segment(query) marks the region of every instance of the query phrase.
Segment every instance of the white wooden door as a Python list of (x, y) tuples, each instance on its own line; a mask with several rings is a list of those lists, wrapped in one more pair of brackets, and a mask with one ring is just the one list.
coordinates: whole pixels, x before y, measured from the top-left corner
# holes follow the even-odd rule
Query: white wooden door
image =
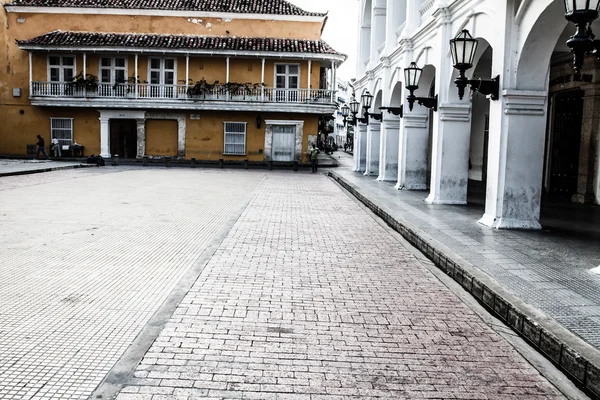
[(272, 155), (273, 161), (294, 161), (296, 126), (289, 126), (281, 125), (279, 126), (273, 126)]

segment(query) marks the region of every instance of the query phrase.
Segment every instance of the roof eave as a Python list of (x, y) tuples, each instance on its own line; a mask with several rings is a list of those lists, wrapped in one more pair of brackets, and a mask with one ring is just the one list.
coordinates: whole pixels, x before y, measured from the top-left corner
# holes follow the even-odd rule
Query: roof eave
[(310, 53), (288, 52), (278, 52), (258, 51), (254, 52), (246, 51), (224, 50), (186, 49), (152, 48), (124, 47), (95, 47), (67, 46), (61, 45), (57, 46), (47, 45), (38, 45), (16, 42), (20, 49), (28, 51), (41, 52), (56, 52), (60, 51), (73, 52), (121, 53), (139, 53), (186, 55), (234, 56), (245, 57), (289, 58), (294, 59), (330, 60), (340, 64), (347, 59), (347, 55), (336, 53)]
[(53, 7), (31, 6), (21, 6), (5, 4), (4, 7), (7, 13), (30, 13), (53, 14), (84, 14), (109, 15), (159, 16), (194, 18), (246, 19), (274, 20), (283, 21), (310, 22), (316, 22), (324, 24), (327, 18), (327, 14), (319, 15), (294, 15), (264, 14), (225, 12), (192, 11), (182, 10), (141, 9), (100, 8), (96, 7)]

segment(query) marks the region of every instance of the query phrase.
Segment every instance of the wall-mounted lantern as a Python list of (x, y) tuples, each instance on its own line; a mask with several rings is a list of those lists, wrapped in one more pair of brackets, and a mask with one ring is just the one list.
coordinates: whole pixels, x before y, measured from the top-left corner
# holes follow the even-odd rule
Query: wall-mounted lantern
[(415, 62), (410, 62), (412, 63), (408, 67), (404, 69), (405, 79), (405, 87), (410, 93), (407, 99), (409, 103), (409, 108), (412, 112), (415, 101), (420, 105), (437, 111), (438, 97), (436, 94), (434, 97), (418, 97), (413, 94), (419, 87), (419, 83), (423, 70), (422, 68), (419, 68)]
[(261, 128), (262, 118), (259, 114), (256, 118), (256, 121), (257, 129), (260, 129)]
[(485, 95), (490, 95), (491, 100), (498, 100), (499, 94), (499, 83), (500, 77), (498, 76), (492, 79), (478, 79), (470, 80), (466, 78), (465, 73), (468, 69), (472, 68), (478, 44), (478, 41), (471, 36), (468, 30), (464, 29), (455, 38), (450, 40), (450, 48), (454, 66), (460, 73), (459, 77), (453, 82), (457, 85), (459, 93), (459, 98), (462, 100), (464, 96), (466, 86), (470, 85), (471, 89)]
[(595, 37), (591, 29), (591, 25), (594, 20), (598, 18), (600, 7), (600, 0), (564, 0), (565, 10), (565, 18), (576, 25), (577, 29), (575, 33), (566, 43), (574, 55), (574, 68), (576, 76), (580, 76), (584, 61), (585, 55), (595, 53), (600, 59), (600, 40), (594, 40)]
[(348, 118), (350, 114), (350, 107), (346, 104), (344, 104), (341, 108), (341, 112), (343, 117), (344, 125), (345, 127), (349, 121), (351, 125), (352, 124), (353, 120)]
[(371, 92), (367, 91), (361, 96), (363, 107), (363, 118), (358, 120), (359, 121), (368, 125), (369, 123), (369, 116), (371, 116), (375, 119), (381, 121), (382, 117), (382, 114), (372, 114), (368, 112), (371, 107), (373, 98), (374, 96), (369, 93)]

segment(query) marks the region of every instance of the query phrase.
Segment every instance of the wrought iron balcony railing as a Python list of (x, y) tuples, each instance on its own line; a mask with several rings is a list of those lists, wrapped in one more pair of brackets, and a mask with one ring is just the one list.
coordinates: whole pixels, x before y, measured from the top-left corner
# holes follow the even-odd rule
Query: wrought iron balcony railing
[(68, 82), (31, 82), (31, 98), (54, 98), (69, 99), (73, 98), (106, 99), (176, 100), (187, 101), (229, 101), (252, 102), (335, 104), (335, 91), (316, 89), (286, 89), (259, 87), (244, 87), (230, 88), (223, 86), (204, 88), (183, 85), (135, 84), (126, 83), (120, 84), (99, 84), (93, 88), (80, 87)]

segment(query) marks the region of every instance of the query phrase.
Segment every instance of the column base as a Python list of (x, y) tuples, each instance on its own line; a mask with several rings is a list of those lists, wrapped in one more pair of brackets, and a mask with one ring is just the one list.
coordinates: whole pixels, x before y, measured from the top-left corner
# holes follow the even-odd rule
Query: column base
[(441, 199), (437, 199), (432, 195), (430, 194), (425, 200), (426, 203), (436, 205), (465, 205), (467, 204), (466, 200), (460, 200), (444, 199), (446, 200)]
[(111, 154), (110, 154), (104, 153), (106, 154), (100, 154), (101, 157), (105, 159), (109, 159), (111, 158)]
[(595, 198), (593, 194), (576, 194), (572, 196), (571, 201), (571, 202), (581, 204), (595, 204)]
[(497, 229), (507, 229), (530, 230), (541, 230), (542, 226), (537, 219), (522, 219), (500, 218), (495, 218), (489, 214), (485, 214), (478, 222), (479, 223), (486, 226)]

